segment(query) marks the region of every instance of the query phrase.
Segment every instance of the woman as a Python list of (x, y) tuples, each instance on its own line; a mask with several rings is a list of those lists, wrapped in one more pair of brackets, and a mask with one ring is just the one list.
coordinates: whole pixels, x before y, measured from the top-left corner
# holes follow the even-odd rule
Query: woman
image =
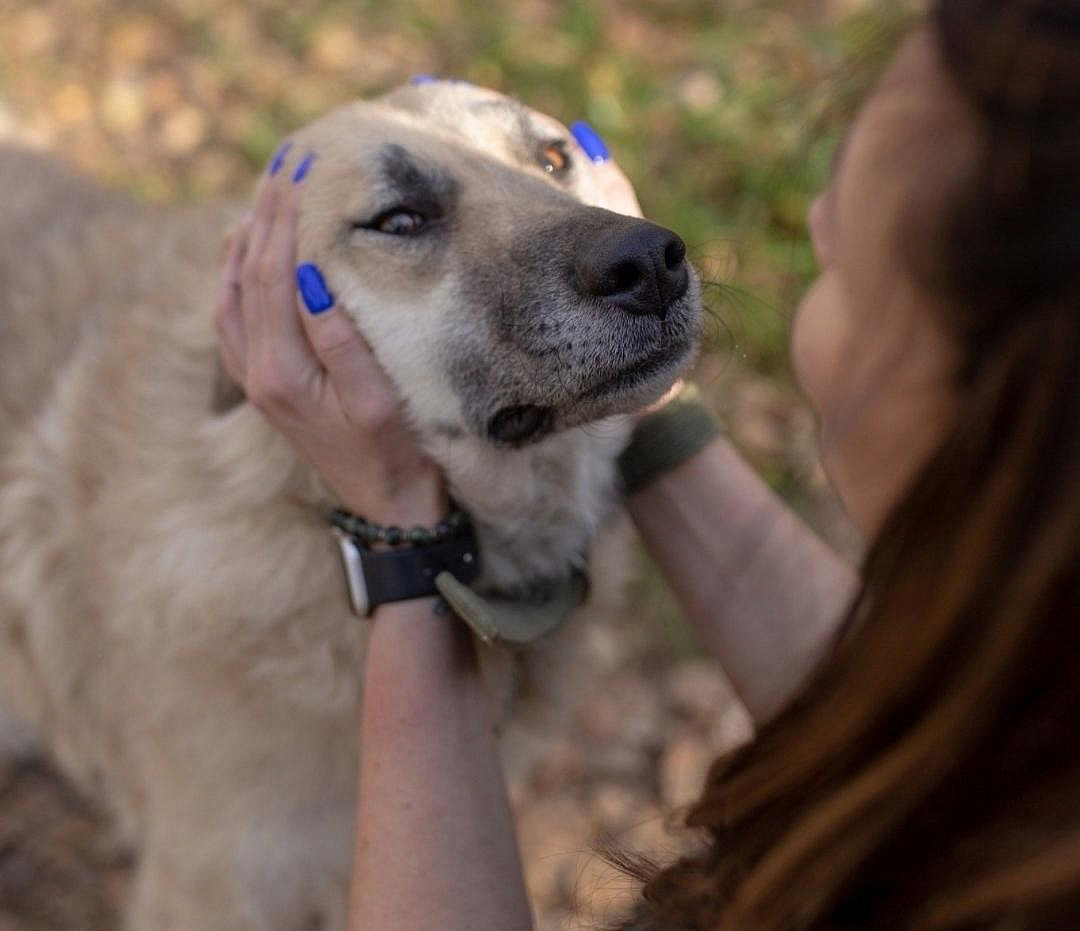
[[(709, 841), (702, 850), (648, 876), (639, 913), (625, 929), (943, 928), (1080, 928), (1080, 570), (1080, 14), (1073, 0), (940, 0), (929, 22), (910, 36), (853, 126), (809, 221), (822, 273), (798, 309), (790, 346), (797, 376), (821, 418), (822, 461), (847, 507), (872, 544), (849, 610), (852, 576), (767, 493), (724, 440), (716, 439), (630, 497), (629, 510), (674, 590), (762, 726), (756, 742), (715, 766), (689, 819)], [(380, 607), (367, 658), (353, 916), (354, 928), (527, 928), (530, 916), (485, 703), (463, 627), (422, 600)], [(398, 416), (394, 391), (344, 319), (308, 281), (300, 314), (288, 277), (299, 188), (270, 184), (226, 269), (218, 320), (228, 369), (358, 514), (383, 523), (432, 523), (447, 507), (440, 475), (416, 450)], [(615, 198), (630, 198), (611, 163), (603, 167)]]

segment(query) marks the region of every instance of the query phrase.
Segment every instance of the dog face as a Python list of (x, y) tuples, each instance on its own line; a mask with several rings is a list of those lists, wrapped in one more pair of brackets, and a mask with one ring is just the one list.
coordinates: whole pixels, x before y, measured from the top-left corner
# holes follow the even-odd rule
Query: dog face
[(318, 156), (307, 182), (300, 228), (300, 260), (318, 263), (338, 303), (351, 315), (402, 392), (422, 434), (480, 437), (497, 445), (522, 446), (569, 427), (636, 409), (659, 396), (691, 359), (700, 325), (699, 287), (678, 236), (654, 224), (588, 205), (594, 168), (562, 125), (499, 94), (460, 83), (440, 82), (405, 86), (378, 100), (341, 107), (297, 134), (290, 155), (293, 163), (310, 150)]

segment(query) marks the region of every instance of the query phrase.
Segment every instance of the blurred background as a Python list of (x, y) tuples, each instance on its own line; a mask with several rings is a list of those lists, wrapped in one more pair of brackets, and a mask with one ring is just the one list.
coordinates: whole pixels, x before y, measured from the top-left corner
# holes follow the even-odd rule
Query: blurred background
[[(564, 121), (587, 119), (599, 131), (637, 188), (646, 215), (680, 233), (705, 281), (709, 312), (705, 347), (696, 375), (737, 444), (780, 494), (844, 552), (857, 559), (859, 545), (827, 488), (814, 453), (814, 424), (786, 368), (786, 335), (792, 310), (816, 270), (803, 223), (810, 200), (827, 176), (832, 147), (911, 14), (906, 4), (865, 0), (653, 0), (596, 2), (421, 0), (259, 0), (0, 0), (0, 131), (48, 148), (113, 189), (158, 202), (247, 197), (256, 176), (286, 133), (349, 98), (375, 95), (421, 72), (495, 87)], [(553, 739), (540, 766), (512, 786), (540, 928), (597, 927), (633, 891), (591, 853), (604, 843), (661, 854), (681, 842), (672, 812), (693, 799), (712, 755), (749, 736), (749, 723), (718, 672), (701, 655), (649, 564), (643, 558), (624, 617), (600, 648), (605, 670), (566, 732)], [(116, 928), (130, 872), (126, 854), (112, 848), (100, 817), (43, 765), (0, 765), (0, 931), (94, 931)]]

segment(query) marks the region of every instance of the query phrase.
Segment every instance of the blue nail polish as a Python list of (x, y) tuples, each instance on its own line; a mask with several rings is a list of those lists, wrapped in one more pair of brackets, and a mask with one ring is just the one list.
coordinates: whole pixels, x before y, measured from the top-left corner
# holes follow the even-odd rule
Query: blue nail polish
[(304, 179), (316, 157), (315, 153), (309, 152), (297, 166), (292, 178), (293, 183), (297, 183)]
[(296, 279), (299, 290), (306, 307), (312, 315), (317, 315), (327, 310), (333, 306), (334, 301), (317, 266), (311, 263), (303, 263), (296, 268)]
[(610, 152), (600, 136), (587, 122), (577, 121), (571, 125), (570, 129), (572, 134), (590, 159), (596, 163), (602, 163), (610, 160)]
[(278, 172), (282, 166), (292, 145), (292, 141), (286, 141), (278, 150), (271, 160), (269, 167), (269, 174), (272, 176)]
[(437, 83), (439, 79), (429, 74), (419, 74), (412, 77), (409, 82), (410, 84), (417, 85), (432, 83)]

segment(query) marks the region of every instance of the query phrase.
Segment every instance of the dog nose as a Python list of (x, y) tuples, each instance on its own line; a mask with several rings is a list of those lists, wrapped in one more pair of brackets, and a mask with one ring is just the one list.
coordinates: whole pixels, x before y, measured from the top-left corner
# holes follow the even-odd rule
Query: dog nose
[(583, 292), (588, 296), (600, 298), (632, 314), (654, 316), (664, 320), (672, 303), (684, 295), (688, 288), (689, 274), (685, 260), (686, 250), (684, 242), (674, 232), (648, 221), (633, 219), (601, 234), (578, 260), (578, 272)]

